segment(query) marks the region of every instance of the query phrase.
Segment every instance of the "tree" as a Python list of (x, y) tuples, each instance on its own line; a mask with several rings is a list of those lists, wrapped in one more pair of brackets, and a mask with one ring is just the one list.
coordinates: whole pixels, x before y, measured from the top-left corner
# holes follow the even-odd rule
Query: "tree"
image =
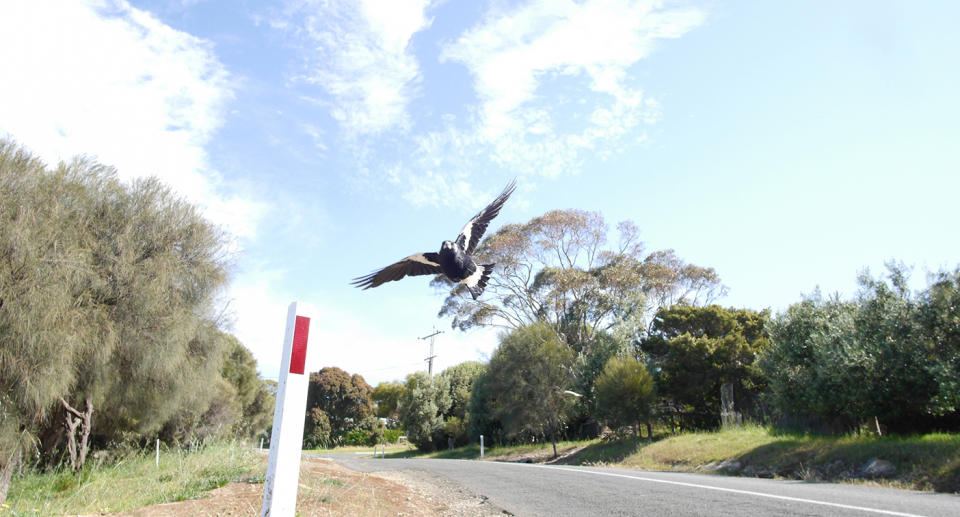
[(224, 334), (225, 339), (230, 343), (230, 350), (223, 364), (221, 375), (233, 387), (240, 410), (240, 418), (235, 421), (233, 425), (234, 434), (244, 437), (261, 436), (272, 423), (275, 399), (265, 381), (259, 378), (257, 371), (257, 364), (250, 351), (232, 335)]
[(399, 410), (400, 421), (408, 440), (422, 450), (427, 451), (436, 450), (442, 442), (444, 427), (443, 414), (449, 409), (451, 402), (447, 380), (440, 376), (432, 378), (424, 372), (417, 372), (407, 376), (404, 386), (403, 396), (400, 401)]
[(474, 361), (468, 361), (445, 369), (439, 376), (445, 378), (449, 387), (451, 402), (449, 409), (445, 412), (445, 416), (454, 416), (462, 419), (466, 417), (472, 388), (476, 378), (483, 374), (487, 368), (485, 364)]
[(337, 367), (324, 367), (318, 372), (310, 374), (307, 399), (307, 413), (305, 425), (305, 436), (311, 435), (315, 422), (313, 409), (318, 409), (324, 413), (330, 426), (330, 441), (335, 445), (342, 444), (344, 436), (350, 431), (359, 427), (373, 414), (372, 389), (359, 374), (352, 375)]
[(487, 367), (484, 363), (469, 361), (445, 369), (439, 376), (444, 379), (449, 391), (450, 405), (443, 415), (445, 432), (448, 437), (453, 439), (456, 444), (465, 444), (468, 440), (468, 434), (469, 404), (474, 384), (477, 378), (485, 372)]
[(506, 438), (538, 437), (551, 439), (556, 456), (556, 440), (566, 421), (566, 409), (572, 404), (566, 394), (573, 380), (572, 370), (574, 355), (548, 323), (534, 323), (502, 336), (500, 345), (491, 358), (480, 395), (485, 398), (486, 412), (491, 413), (501, 422)]
[(864, 416), (865, 380), (862, 376), (869, 368), (869, 359), (855, 343), (855, 304), (841, 301), (836, 297), (825, 300), (819, 293), (815, 293), (773, 318), (768, 326), (772, 347), (759, 364), (768, 379), (770, 396), (782, 422), (802, 422), (807, 427), (824, 427), (835, 432), (851, 430)]
[(596, 382), (597, 400), (597, 414), (608, 422), (609, 426), (613, 428), (636, 425), (636, 432), (639, 437), (641, 423), (647, 420), (648, 436), (653, 439), (648, 418), (651, 413), (654, 391), (653, 379), (643, 363), (632, 357), (613, 357), (607, 363)]
[(938, 384), (938, 392), (929, 405), (932, 414), (941, 415), (955, 414), (960, 411), (960, 267), (950, 272), (941, 271), (933, 277), (930, 285), (920, 296), (917, 309), (920, 325), (923, 330), (925, 348), (935, 360), (935, 365), (931, 368)]
[(196, 208), (181, 200), (154, 178), (122, 184), (113, 169), (82, 158), (50, 168), (7, 140), (0, 141), (0, 256), (0, 370), (0, 402), (4, 423), (0, 429), (4, 453), (0, 459), (0, 496), (5, 489), (4, 480), (25, 446), (40, 443), (41, 460), (54, 463), (63, 457), (64, 445), (74, 468), (81, 468), (88, 445), (156, 435), (187, 414), (203, 414), (214, 406), (225, 407), (228, 390), (217, 378), (227, 348), (214, 319), (213, 300), (226, 281), (227, 259), (223, 234), (200, 216)]
[(183, 441), (244, 432), (240, 427), (265, 428), (264, 415), (272, 412), (270, 394), (256, 377), (254, 362), (233, 337), (221, 330), (215, 299), (226, 284), (229, 262), (225, 234), (205, 220), (197, 209), (154, 178), (120, 183), (115, 170), (83, 157), (48, 167), (6, 139), (0, 142), (0, 279), (0, 502), (4, 497), (11, 472), (27, 450), (39, 452), (38, 462), (55, 467), (66, 457), (71, 468), (82, 469), (87, 451), (115, 442), (144, 443), (158, 436), (165, 441)]
[(373, 390), (372, 398), (376, 408), (375, 415), (381, 418), (386, 418), (394, 421), (398, 420), (398, 408), (399, 402), (403, 394), (403, 384), (396, 381), (380, 382)]
[(770, 345), (763, 326), (769, 317), (767, 311), (757, 313), (746, 309), (726, 309), (716, 305), (701, 307), (681, 303), (658, 311), (652, 325), (650, 334), (639, 342), (640, 353), (649, 360), (651, 368), (655, 373), (658, 394), (672, 404), (690, 408), (683, 423), (698, 428), (715, 428), (720, 422), (720, 393), (722, 384), (733, 384), (735, 400), (740, 400), (742, 407), (753, 401), (764, 387), (764, 378), (756, 362)]
[(817, 293), (792, 306), (772, 320), (769, 327), (772, 346), (761, 366), (770, 383), (771, 398), (784, 422), (795, 421), (805, 427), (845, 433), (866, 423), (881, 433), (881, 423), (893, 431), (914, 432), (939, 427), (936, 419), (956, 414), (956, 339), (956, 322), (951, 319), (956, 310), (951, 304), (954, 297), (951, 274), (941, 273), (925, 291), (915, 296), (908, 288), (908, 273), (904, 265), (889, 263), (887, 280), (874, 279), (867, 272), (859, 276), (860, 289), (855, 300), (842, 301), (836, 296), (825, 300)]
[(939, 391), (937, 369), (939, 358), (931, 354), (924, 336), (918, 303), (908, 287), (909, 274), (905, 267), (891, 262), (887, 264), (889, 281), (875, 279), (865, 272), (859, 278), (860, 289), (857, 299), (858, 308), (855, 319), (856, 341), (871, 360), (872, 366), (865, 372), (868, 389), (865, 400), (868, 417), (872, 415), (876, 426), (881, 422), (908, 431), (914, 421), (934, 411), (933, 401)]
[[(619, 239), (615, 247), (606, 248), (608, 228), (600, 213), (575, 210), (554, 210), (523, 224), (508, 224), (481, 241), (475, 254), (481, 262), (497, 263), (497, 274), (490, 278), (484, 300), (475, 301), (464, 295), (461, 287), (455, 285), (445, 300), (439, 315), (452, 317), (452, 326), (463, 330), (479, 325), (493, 325), (515, 330), (538, 321), (549, 323), (568, 345), (577, 349), (588, 347), (599, 331), (617, 332), (628, 341), (642, 334), (646, 321), (659, 304), (680, 300), (696, 303), (706, 303), (725, 292), (714, 270), (686, 264), (670, 250), (660, 251), (644, 256), (638, 229), (629, 221), (618, 223)], [(432, 282), (438, 287), (451, 287), (450, 282), (439, 276)]]

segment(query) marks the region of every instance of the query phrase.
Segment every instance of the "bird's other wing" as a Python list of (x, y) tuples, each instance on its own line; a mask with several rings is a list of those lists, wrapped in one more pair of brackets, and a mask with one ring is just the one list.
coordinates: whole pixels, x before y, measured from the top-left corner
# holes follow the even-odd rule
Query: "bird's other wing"
[(378, 286), (386, 282), (399, 280), (406, 276), (412, 276), (432, 274), (437, 274), (443, 272), (439, 263), (439, 253), (427, 252), (412, 255), (368, 275), (356, 278), (350, 284), (365, 289)]
[(482, 237), (492, 219), (496, 217), (503, 206), (514, 190), (516, 185), (516, 178), (508, 184), (500, 195), (470, 220), (462, 229), (457, 239), (457, 243), (464, 248), (467, 254), (473, 253), (472, 252)]

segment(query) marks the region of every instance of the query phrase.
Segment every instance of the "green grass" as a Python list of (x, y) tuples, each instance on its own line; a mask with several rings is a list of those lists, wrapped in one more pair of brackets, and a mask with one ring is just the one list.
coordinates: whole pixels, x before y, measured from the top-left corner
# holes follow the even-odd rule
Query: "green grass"
[[(880, 458), (891, 462), (897, 469), (896, 475), (884, 483), (902, 487), (960, 493), (960, 434), (935, 434), (908, 436), (830, 436), (784, 433), (757, 426), (745, 426), (741, 428), (716, 432), (685, 433), (673, 436), (667, 435), (653, 441), (632, 437), (606, 441), (558, 442), (559, 463), (577, 465), (598, 465), (655, 470), (702, 471), (704, 466), (730, 460), (737, 460), (743, 469), (749, 466), (762, 470), (768, 475), (791, 478), (841, 480), (858, 478), (860, 469), (872, 458)], [(533, 457), (536, 462), (552, 460), (552, 445), (542, 444), (486, 448), (485, 460), (515, 460), (522, 457)], [(479, 459), (479, 446), (472, 445), (452, 450), (425, 454), (412, 450), (391, 454), (387, 457), (421, 457)]]
[(205, 492), (237, 480), (262, 480), (260, 464), (252, 448), (233, 443), (206, 446), (196, 452), (173, 450), (161, 451), (159, 469), (155, 464), (154, 452), (131, 453), (112, 464), (99, 467), (88, 467), (78, 474), (67, 471), (42, 473), (36, 472), (14, 477), (9, 490), (5, 508), (0, 509), (0, 515), (24, 516), (104, 513), (126, 511), (153, 504), (179, 501), (203, 497)]

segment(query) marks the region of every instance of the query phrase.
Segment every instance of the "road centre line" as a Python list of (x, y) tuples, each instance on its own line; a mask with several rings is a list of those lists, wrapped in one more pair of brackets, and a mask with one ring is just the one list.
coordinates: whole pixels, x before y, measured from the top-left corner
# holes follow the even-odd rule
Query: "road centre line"
[(887, 515), (905, 517), (924, 517), (919, 515), (838, 503), (786, 496), (736, 489), (719, 487), (686, 482), (674, 481), (608, 472), (603, 472), (565, 467), (533, 464), (509, 463), (520, 466), (568, 471), (572, 472), (624, 478), (671, 485), (705, 489), (781, 500), (826, 506), (873, 513)]

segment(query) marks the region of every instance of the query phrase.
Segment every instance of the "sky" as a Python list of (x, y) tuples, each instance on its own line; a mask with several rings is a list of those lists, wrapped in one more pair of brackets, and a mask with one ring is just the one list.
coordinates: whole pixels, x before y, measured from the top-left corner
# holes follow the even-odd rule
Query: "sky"
[(721, 305), (779, 312), (815, 290), (852, 297), (859, 271), (881, 274), (892, 259), (913, 267), (915, 288), (924, 287), (927, 273), (960, 266), (957, 202), (960, 191), (960, 3), (949, 1), (573, 1), (283, 0), (11, 0), (0, 18), (0, 133), (53, 164), (83, 153), (115, 167), (123, 180), (157, 175), (230, 235), (232, 279), (218, 303), (230, 316), (228, 327), (253, 353), (265, 378), (278, 376), (287, 305), (298, 300), (316, 306), (306, 367), (338, 366), (376, 385), (426, 368), (427, 335), (437, 329), (434, 372), (467, 360), (487, 360), (499, 341), (494, 328), (459, 332), (437, 314), (445, 294), (429, 287), (429, 277), (415, 277), (363, 291), (348, 282), (415, 252), (434, 251), (515, 177), (518, 188), (487, 232), (566, 207), (600, 212), (611, 227), (621, 220), (635, 221), (648, 250), (672, 249), (686, 262), (715, 269), (729, 290)]

